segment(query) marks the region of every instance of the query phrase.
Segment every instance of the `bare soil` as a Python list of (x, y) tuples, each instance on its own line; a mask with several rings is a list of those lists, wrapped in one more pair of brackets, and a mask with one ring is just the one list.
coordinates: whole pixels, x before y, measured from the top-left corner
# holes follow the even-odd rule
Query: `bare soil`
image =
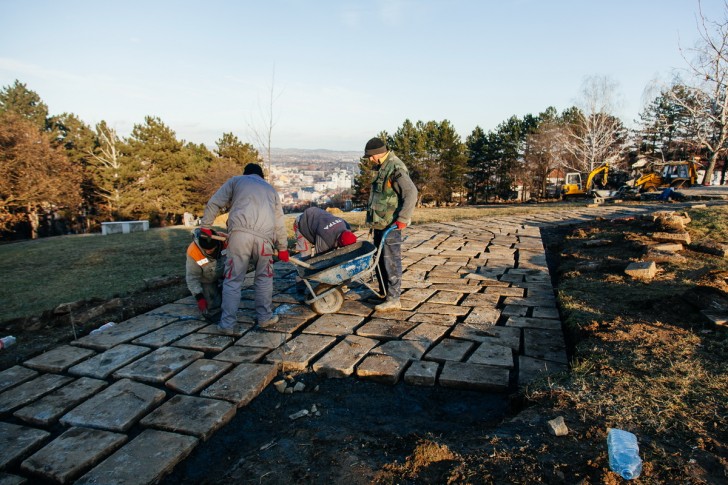
[[(639, 435), (644, 472), (634, 483), (728, 483), (728, 425), (725, 384), (726, 332), (702, 319), (697, 309), (727, 302), (725, 276), (710, 257), (694, 256), (701, 263), (678, 274), (664, 271), (651, 285), (623, 278), (624, 263), (641, 257), (651, 228), (634, 221), (600, 221), (579, 228), (565, 227), (543, 233), (551, 271), (562, 301), (573, 370), (510, 395), (386, 384), (352, 379), (325, 379), (313, 373), (289, 374), (288, 379), (306, 384), (304, 392), (280, 394), (270, 385), (262, 394), (162, 480), (165, 485), (242, 483), (247, 484), (338, 483), (354, 484), (541, 483), (617, 484), (622, 480), (609, 470), (606, 445), (607, 427), (624, 427)], [(47, 315), (30, 332), (15, 326), (20, 354), (13, 363), (0, 354), (0, 368), (6, 368), (73, 338), (67, 323)], [(105, 314), (88, 323), (82, 332), (111, 320), (119, 321), (185, 296), (184, 285), (174, 285), (133, 295), (115, 314)], [(559, 438), (549, 433), (545, 422), (561, 415), (569, 428), (569, 435)], [(600, 250), (584, 248), (584, 239), (608, 238), (613, 244)], [(600, 261), (600, 268), (587, 274), (575, 269), (578, 262)], [(687, 383), (675, 382), (665, 375), (684, 375)], [(311, 415), (296, 419), (290, 417), (305, 408)], [(689, 289), (673, 282), (677, 279), (692, 282)]]

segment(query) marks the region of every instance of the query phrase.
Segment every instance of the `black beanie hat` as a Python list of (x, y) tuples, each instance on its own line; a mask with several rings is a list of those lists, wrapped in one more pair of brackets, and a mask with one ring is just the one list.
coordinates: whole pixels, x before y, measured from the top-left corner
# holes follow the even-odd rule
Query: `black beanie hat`
[(254, 163), (250, 163), (245, 166), (244, 170), (243, 175), (257, 175), (261, 177), (262, 178), (264, 178), (264, 174), (262, 169), (259, 164)]
[(370, 139), (367, 143), (365, 147), (365, 157), (370, 157), (374, 155), (386, 153), (388, 151), (385, 143), (379, 138), (375, 137), (375, 138)]

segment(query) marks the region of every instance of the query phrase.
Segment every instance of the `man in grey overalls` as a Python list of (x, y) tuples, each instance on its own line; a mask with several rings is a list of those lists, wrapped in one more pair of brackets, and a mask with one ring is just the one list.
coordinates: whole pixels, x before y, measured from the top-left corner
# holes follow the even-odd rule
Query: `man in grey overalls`
[(418, 195), (417, 189), (410, 178), (407, 167), (386, 145), (380, 138), (371, 138), (365, 146), (365, 158), (374, 163), (374, 170), (377, 172), (372, 183), (366, 218), (367, 225), (373, 229), (374, 244), (378, 246), (386, 229), (391, 226), (396, 226), (396, 230), (391, 231), (384, 242), (379, 261), (379, 267), (384, 280), (384, 289), (387, 293), (385, 301), (374, 308), (378, 311), (392, 311), (401, 309), (400, 299), (402, 270), (401, 259), (401, 231), (410, 223)]
[(237, 310), (240, 303), (241, 290), (249, 263), (255, 267), (255, 276), (254, 280), (256, 317), (258, 325), (275, 323), (279, 317), (272, 315), (273, 274), (272, 259), (275, 246), (278, 250), (278, 258), (286, 263), (289, 259), (287, 248), (287, 236), (281, 202), (276, 190), (264, 180), (262, 168), (258, 164), (250, 163), (245, 168), (242, 176), (231, 177), (208, 201), (201, 222), (201, 231), (209, 230), (214, 222), (215, 218), (223, 208), (229, 207), (227, 224), (228, 240), (228, 256), (226, 260), (222, 299), (222, 313), (219, 325), (222, 330), (231, 330), (237, 321)]

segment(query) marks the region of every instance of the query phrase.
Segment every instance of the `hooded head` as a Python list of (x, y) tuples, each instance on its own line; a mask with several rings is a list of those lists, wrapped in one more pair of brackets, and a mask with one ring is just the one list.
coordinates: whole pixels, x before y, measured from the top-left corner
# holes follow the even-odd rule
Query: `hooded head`
[[(204, 253), (212, 259), (218, 259), (221, 253), (223, 245), (222, 241), (209, 237), (197, 228), (193, 234), (193, 238), (196, 244), (202, 249)], [(215, 231), (213, 230), (211, 235), (216, 235)]]

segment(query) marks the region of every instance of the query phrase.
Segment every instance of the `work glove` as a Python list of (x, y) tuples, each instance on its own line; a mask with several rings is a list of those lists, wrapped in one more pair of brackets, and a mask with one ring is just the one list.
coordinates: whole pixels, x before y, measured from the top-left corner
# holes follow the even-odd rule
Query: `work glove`
[(278, 259), (283, 262), (289, 262), (290, 259), (288, 250), (279, 250), (278, 253)]
[(200, 312), (204, 313), (206, 312), (208, 308), (208, 304), (206, 300), (202, 294), (200, 294), (196, 295), (198, 310), (199, 308)]
[(395, 221), (393, 225), (397, 227), (396, 228), (400, 230), (404, 229), (404, 228), (408, 225), (404, 223), (399, 221)]

